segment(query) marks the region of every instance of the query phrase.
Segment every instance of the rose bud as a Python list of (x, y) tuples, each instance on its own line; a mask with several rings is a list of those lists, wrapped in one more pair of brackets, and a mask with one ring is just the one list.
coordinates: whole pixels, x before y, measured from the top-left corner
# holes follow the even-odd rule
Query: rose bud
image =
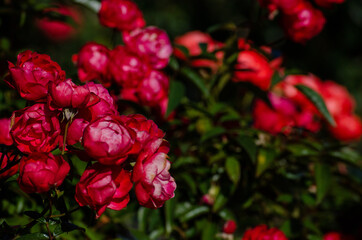
[(346, 0), (315, 0), (316, 4), (322, 7), (328, 8), (332, 6), (334, 4), (340, 4), (344, 2)]
[(361, 119), (357, 116), (350, 114), (340, 114), (342, 115), (334, 116), (335, 123), (336, 121), (336, 125), (334, 128), (333, 126), (329, 126), (329, 130), (336, 139), (343, 141), (357, 141), (361, 138), (362, 132), (362, 124)]
[[(276, 134), (281, 133), (288, 134), (291, 132), (291, 128), (294, 127), (295, 123), (293, 117), (297, 112), (296, 108), (292, 102), (286, 98), (282, 98), (270, 93), (269, 98), (274, 109), (273, 109), (264, 102), (265, 101), (259, 100), (256, 101), (253, 109), (253, 113), (254, 127), (261, 130), (266, 131), (272, 134)], [(266, 118), (269, 121), (265, 121)]]
[(68, 173), (70, 169), (69, 164), (60, 156), (55, 156), (50, 153), (33, 153), (28, 156), (23, 156), (20, 163), (18, 183), (20, 187), (24, 192), (29, 193), (39, 193), (46, 192), (53, 188), (60, 186)]
[(223, 232), (229, 234), (233, 234), (235, 231), (237, 227), (236, 222), (232, 220), (228, 220), (227, 223), (226, 221), (223, 227)]
[(322, 92), (322, 96), (326, 104), (328, 110), (331, 114), (333, 116), (337, 116), (341, 114), (351, 114), (353, 111), (355, 107), (355, 102), (354, 98), (350, 95), (347, 89), (343, 86), (336, 83), (332, 81), (325, 81), (324, 83), (323, 81)]
[(57, 146), (59, 139), (60, 131), (60, 124), (58, 119), (57, 112), (53, 112), (49, 110), (45, 104), (38, 103), (26, 108), (14, 112), (12, 116), (12, 121), (14, 123), (10, 132), (18, 149), (24, 153), (43, 152), (50, 152)]
[(248, 230), (243, 234), (242, 240), (255, 240), (264, 239), (283, 240), (288, 240), (284, 233), (281, 231), (275, 228), (273, 228), (267, 229), (269, 228), (265, 225), (260, 225)]
[(100, 10), (98, 14), (100, 23), (105, 26), (112, 28), (116, 28), (120, 31), (131, 31), (135, 29), (145, 27), (145, 21), (143, 17), (142, 13), (134, 2), (129, 0), (102, 0)]
[(48, 86), (50, 82), (58, 83), (65, 80), (65, 73), (56, 62), (52, 61), (49, 56), (44, 54), (39, 54), (28, 50), (19, 54), (18, 56), (16, 65), (9, 62), (9, 66), (10, 76), (7, 80), (10, 85), (15, 88), (24, 99), (31, 101), (35, 101), (45, 99), (48, 93)]
[[(1, 153), (0, 151), (0, 160), (1, 162), (0, 171), (4, 169), (8, 164), (12, 164), (12, 162), (16, 161), (17, 156), (12, 153), (13, 152)], [(2, 173), (0, 173), (0, 180), (3, 179), (5, 179), (14, 175), (18, 172), (19, 164), (16, 164), (7, 170)]]
[(111, 78), (115, 80), (118, 85), (124, 87), (133, 87), (137, 86), (142, 79), (148, 74), (149, 68), (141, 58), (136, 55), (132, 53), (123, 46), (118, 46), (110, 52), (110, 60), (109, 69)]
[(115, 210), (120, 210), (126, 207), (129, 201), (129, 196), (128, 194), (132, 187), (132, 184), (130, 180), (130, 173), (118, 166), (108, 167), (97, 163), (89, 167), (85, 170), (76, 186), (75, 198), (80, 206), (88, 206), (96, 211), (96, 217), (98, 218), (105, 210), (107, 208)]
[(136, 94), (139, 99), (141, 103), (147, 106), (154, 106), (159, 105), (162, 99), (167, 98), (168, 94), (169, 84), (169, 80), (167, 76), (161, 72), (156, 70), (152, 70), (147, 77), (145, 77), (139, 85)]
[(36, 24), (37, 26), (42, 32), (46, 37), (53, 41), (62, 42), (69, 39), (74, 36), (78, 32), (78, 28), (82, 21), (80, 13), (75, 8), (63, 5), (55, 8), (48, 8), (44, 10), (44, 14), (54, 13), (58, 14), (64, 17), (68, 17), (72, 19), (75, 24), (76, 22), (77, 28), (70, 24), (60, 20), (52, 19), (48, 17), (44, 17), (40, 19), (37, 19)]
[(111, 115), (118, 115), (117, 107), (114, 100), (106, 88), (105, 88), (100, 84), (95, 84), (92, 82), (90, 82), (85, 85), (89, 90), (92, 94), (93, 94), (98, 98), (98, 102), (94, 105), (92, 104), (85, 109), (82, 110), (85, 111), (89, 112), (91, 116), (86, 120), (92, 121), (100, 117), (100, 116)]
[(81, 82), (85, 82), (93, 80), (97, 80), (101, 81), (104, 85), (109, 85), (109, 80), (107, 75), (108, 71), (109, 58), (110, 50), (104, 45), (93, 42), (89, 42), (82, 47), (78, 54), (73, 56), (73, 59), (76, 63), (78, 70), (78, 76)]
[(120, 120), (128, 127), (133, 130), (136, 134), (135, 143), (133, 147), (132, 154), (139, 154), (142, 149), (143, 149), (145, 145), (150, 139), (157, 138), (163, 138), (165, 134), (164, 133), (163, 131), (159, 129), (157, 125), (151, 120), (149, 120), (145, 117), (143, 115), (137, 114), (133, 114), (135, 115), (127, 115), (129, 116), (122, 115), (120, 116)]
[[(174, 43), (181, 46), (185, 47), (188, 51), (188, 55), (192, 57), (199, 56), (202, 52), (199, 44), (207, 44), (206, 52), (211, 53), (223, 47), (223, 43), (215, 41), (209, 34), (198, 31), (192, 31), (180, 36), (175, 38)], [(223, 51), (218, 51), (215, 55), (217, 61), (209, 59), (195, 59), (190, 62), (192, 66), (197, 67), (204, 67), (211, 68), (215, 72), (220, 65), (222, 61), (223, 57)], [(187, 56), (176, 46), (174, 50), (174, 55), (178, 58), (183, 60), (187, 60)]]
[(11, 120), (8, 118), (4, 118), (0, 119), (0, 144), (2, 144), (9, 145), (9, 146), (13, 144), (13, 140), (10, 134), (10, 130)]
[(132, 180), (135, 184), (135, 190), (136, 196), (140, 205), (150, 208), (157, 208), (162, 207), (165, 201), (174, 197), (174, 192), (176, 188), (176, 184), (169, 172), (170, 164), (167, 154), (169, 150), (168, 144), (165, 140), (158, 138), (151, 141), (145, 146), (143, 151), (140, 154), (134, 167), (132, 175)]
[(136, 135), (134, 131), (124, 125), (124, 123), (120, 120), (118, 116), (111, 115), (100, 118), (95, 121), (91, 123), (85, 128), (82, 141), (84, 148), (88, 155), (92, 157), (98, 161), (102, 164), (109, 165), (118, 165), (126, 160), (135, 141)]
[(126, 46), (133, 52), (139, 56), (143, 57), (150, 64), (152, 68), (157, 69), (161, 69), (167, 66), (170, 57), (173, 51), (169, 38), (166, 32), (158, 28), (153, 26), (148, 27), (143, 29), (137, 29), (129, 33), (123, 33), (123, 38)]
[(309, 2), (305, 1), (301, 1), (295, 9), (290, 13), (284, 14), (282, 20), (286, 34), (295, 42), (300, 43), (304, 43), (306, 42), (315, 36), (320, 33), (323, 28), (326, 21), (321, 11), (313, 7)]
[(214, 197), (209, 194), (204, 194), (202, 197), (200, 202), (203, 204), (205, 204), (211, 206), (213, 205), (215, 201), (215, 197)]
[(51, 108), (67, 108), (65, 107), (73, 108), (77, 108), (89, 106), (96, 104), (100, 99), (94, 94), (92, 94), (87, 86), (78, 86), (73, 83), (71, 79), (65, 81), (58, 84), (50, 83), (49, 88), (48, 103)]
[(246, 50), (240, 52), (237, 59), (237, 62), (234, 68), (235, 68), (233, 79), (234, 82), (246, 81), (251, 83), (263, 90), (267, 90), (270, 86), (273, 73), (273, 70), (269, 64), (267, 59), (259, 53), (253, 50)]

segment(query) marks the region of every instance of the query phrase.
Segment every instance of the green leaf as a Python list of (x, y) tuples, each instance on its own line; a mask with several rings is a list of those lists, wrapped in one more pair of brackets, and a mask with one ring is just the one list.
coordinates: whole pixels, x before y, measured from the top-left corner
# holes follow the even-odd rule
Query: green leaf
[(301, 144), (291, 144), (287, 146), (287, 149), (295, 156), (310, 156), (317, 155), (318, 153), (317, 151), (312, 149), (305, 145)]
[(165, 226), (167, 235), (170, 235), (172, 231), (172, 224), (174, 215), (174, 211), (176, 203), (176, 202), (175, 198), (174, 198), (167, 201), (166, 200), (165, 207)]
[(202, 236), (201, 240), (210, 240), (215, 239), (215, 236), (218, 228), (217, 227), (215, 224), (209, 221), (203, 225)]
[(275, 71), (272, 77), (271, 85), (270, 89), (277, 84), (283, 80), (284, 79), (280, 76), (279, 72)]
[(256, 162), (257, 150), (257, 146), (256, 146), (254, 138), (245, 135), (241, 135), (238, 139), (239, 144), (240, 144), (247, 153), (254, 164)]
[(204, 82), (204, 79), (201, 77), (195, 72), (189, 68), (181, 68), (180, 72), (184, 75), (196, 85), (203, 94), (205, 97), (209, 97), (210, 94), (209, 91), (206, 86)]
[(323, 163), (316, 163), (315, 166), (315, 174), (317, 189), (317, 202), (315, 203), (319, 204), (322, 201), (329, 189), (331, 181), (331, 176), (330, 167), (327, 165)]
[(150, 238), (143, 232), (135, 229), (129, 228), (129, 230), (131, 233), (135, 238), (135, 239), (140, 240), (150, 240)]
[(207, 131), (201, 138), (201, 142), (204, 142), (209, 139), (220, 135), (226, 132), (226, 130), (222, 127), (213, 127), (215, 128), (211, 128), (211, 130)]
[(185, 93), (185, 88), (182, 82), (178, 81), (173, 79), (170, 83), (169, 98), (168, 105), (166, 113), (166, 118), (180, 103), (182, 98), (184, 97)]
[(304, 85), (299, 84), (295, 86), (300, 92), (301, 92), (316, 106), (319, 111), (333, 127), (334, 126), (336, 125), (334, 120), (330, 113), (329, 112), (323, 99), (317, 92), (310, 88)]
[(32, 234), (27, 234), (19, 237), (19, 238), (16, 239), (18, 240), (48, 240), (49, 238), (47, 234), (41, 233), (30, 233)]
[(215, 202), (213, 206), (213, 212), (217, 212), (222, 209), (222, 207), (226, 204), (228, 200), (227, 197), (226, 197), (221, 193), (220, 192), (216, 198)]
[(180, 217), (180, 221), (182, 222), (186, 222), (194, 218), (209, 212), (209, 208), (206, 206), (194, 206), (196, 207), (192, 207), (192, 209), (182, 216)]
[(273, 161), (275, 157), (275, 152), (271, 149), (260, 149), (257, 159), (257, 163), (256, 176), (259, 177), (263, 172), (269, 168)]
[(237, 184), (240, 178), (241, 171), (240, 168), (240, 164), (238, 160), (234, 157), (228, 157), (226, 160), (225, 164), (225, 168), (229, 178), (235, 184)]

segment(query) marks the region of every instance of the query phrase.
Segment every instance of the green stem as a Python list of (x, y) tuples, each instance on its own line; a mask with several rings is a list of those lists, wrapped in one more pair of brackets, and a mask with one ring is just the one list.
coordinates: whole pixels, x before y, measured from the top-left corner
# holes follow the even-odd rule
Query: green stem
[(63, 141), (63, 146), (62, 150), (61, 155), (64, 155), (65, 151), (66, 143), (67, 134), (69, 125), (71, 122), (72, 121), (68, 121), (65, 127), (65, 131)]

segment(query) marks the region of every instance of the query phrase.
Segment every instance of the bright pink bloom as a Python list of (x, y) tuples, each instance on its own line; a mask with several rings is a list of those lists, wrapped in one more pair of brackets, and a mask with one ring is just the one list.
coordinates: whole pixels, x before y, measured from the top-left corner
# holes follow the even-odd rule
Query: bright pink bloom
[(68, 173), (70, 169), (69, 164), (60, 156), (55, 156), (50, 153), (33, 153), (28, 156), (23, 156), (20, 163), (20, 171), (18, 181), (20, 187), (24, 192), (29, 193), (40, 193), (49, 191), (52, 188), (60, 186)]
[(13, 144), (13, 140), (10, 134), (10, 130), (11, 120), (8, 118), (4, 118), (0, 119), (0, 144), (2, 144), (9, 145), (9, 146)]
[(335, 123), (336, 121), (336, 125), (335, 127), (329, 126), (329, 129), (333, 136), (337, 139), (343, 141), (357, 141), (361, 138), (362, 132), (362, 123), (360, 118), (354, 115), (350, 114), (340, 114), (342, 115), (334, 116)]
[(73, 60), (76, 62), (78, 70), (78, 76), (80, 81), (84, 82), (94, 80), (98, 80), (105, 84), (109, 84), (109, 80), (107, 75), (108, 71), (109, 58), (110, 50), (104, 45), (93, 42), (89, 42), (82, 47), (78, 54), (73, 56)]
[(273, 228), (267, 229), (269, 228), (265, 225), (260, 225), (248, 230), (247, 230), (241, 240), (268, 240), (266, 239), (275, 240), (288, 240), (284, 233), (281, 231), (275, 228)]
[[(2, 159), (2, 164), (1, 162), (0, 170), (4, 169), (6, 166), (12, 162), (17, 160), (15, 154), (14, 156), (12, 152), (9, 152), (5, 153), (0, 153), (0, 159)], [(14, 175), (18, 172), (19, 166), (19, 164), (16, 164), (4, 172), (0, 174), (0, 180), (3, 179), (5, 179)]]
[(111, 76), (111, 78), (115, 80), (117, 84), (123, 87), (133, 87), (137, 86), (142, 79), (148, 74), (149, 68), (145, 61), (135, 54), (130, 52), (128, 49), (123, 46), (118, 46), (110, 52), (110, 60), (109, 69)]
[(259, 53), (253, 50), (246, 50), (240, 52), (237, 59), (237, 63), (234, 68), (235, 68), (233, 79), (234, 82), (246, 81), (251, 83), (263, 90), (267, 90), (270, 86), (273, 73), (273, 70), (269, 64), (267, 59)]
[(166, 32), (154, 26), (150, 26), (143, 29), (137, 29), (129, 33), (124, 33), (123, 38), (126, 46), (133, 52), (147, 61), (153, 68), (157, 69), (161, 69), (167, 66), (170, 57), (173, 51), (169, 38)]
[(132, 180), (135, 184), (135, 193), (140, 205), (150, 208), (157, 208), (162, 207), (165, 201), (174, 197), (174, 192), (176, 188), (176, 184), (169, 172), (170, 164), (167, 154), (169, 150), (168, 142), (160, 138), (156, 138), (148, 143), (144, 148), (143, 152), (139, 156), (133, 170), (132, 176)]
[(89, 167), (85, 170), (76, 186), (75, 198), (80, 206), (88, 206), (96, 211), (97, 219), (107, 208), (115, 210), (120, 210), (126, 207), (130, 199), (128, 194), (132, 187), (132, 184), (130, 180), (130, 173), (120, 167), (116, 166), (109, 167), (97, 163)]
[(67, 144), (69, 145), (73, 145), (77, 143), (82, 141), (83, 133), (84, 133), (84, 129), (88, 126), (89, 122), (86, 120), (82, 118), (75, 118), (69, 126), (68, 128), (67, 137)]
[(145, 27), (145, 21), (141, 12), (138, 7), (133, 1), (127, 0), (102, 0), (101, 4), (101, 8), (98, 14), (100, 23), (105, 26), (112, 28), (116, 28), (120, 31), (131, 31), (135, 29)]
[(139, 85), (136, 94), (142, 104), (149, 106), (155, 106), (159, 105), (162, 100), (166, 98), (168, 98), (169, 80), (167, 76), (161, 72), (156, 70), (152, 70), (147, 77), (144, 78)]
[(227, 223), (226, 221), (223, 227), (223, 232), (229, 234), (233, 234), (237, 228), (236, 222), (232, 220), (228, 220)]
[(39, 103), (23, 109), (14, 112), (12, 116), (12, 120), (14, 123), (11, 130), (11, 134), (18, 149), (24, 153), (43, 152), (51, 152), (58, 144), (60, 132), (60, 125), (57, 112), (53, 112), (49, 110), (45, 104), (41, 104)]
[(49, 56), (44, 54), (39, 54), (28, 50), (19, 54), (18, 56), (16, 65), (9, 62), (10, 78), (6, 80), (12, 87), (16, 88), (19, 93), (23, 98), (27, 100), (34, 101), (45, 99), (48, 93), (48, 86), (50, 82), (58, 83), (65, 80), (65, 73), (56, 62), (52, 61)]
[(321, 11), (315, 8), (307, 1), (301, 1), (298, 6), (294, 8), (292, 12), (288, 12), (288, 14), (284, 14), (282, 20), (286, 33), (292, 40), (298, 43), (304, 43), (312, 38), (321, 32), (323, 28), (326, 21)]
[(126, 160), (132, 148), (135, 141), (136, 135), (134, 131), (124, 125), (124, 123), (120, 120), (119, 116), (110, 115), (100, 118), (93, 122), (92, 122), (85, 128), (82, 141), (84, 148), (89, 156), (91, 156), (102, 164), (109, 165), (113, 165), (120, 164)]

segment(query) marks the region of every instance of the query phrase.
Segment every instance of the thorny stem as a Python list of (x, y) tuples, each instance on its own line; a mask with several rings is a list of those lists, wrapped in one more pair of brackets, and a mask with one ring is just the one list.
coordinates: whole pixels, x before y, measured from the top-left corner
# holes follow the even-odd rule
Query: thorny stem
[(52, 215), (48, 217), (50, 218), (57, 218), (65, 216), (70, 214), (80, 209), (81, 207), (79, 206), (65, 213), (60, 214), (56, 215)]

